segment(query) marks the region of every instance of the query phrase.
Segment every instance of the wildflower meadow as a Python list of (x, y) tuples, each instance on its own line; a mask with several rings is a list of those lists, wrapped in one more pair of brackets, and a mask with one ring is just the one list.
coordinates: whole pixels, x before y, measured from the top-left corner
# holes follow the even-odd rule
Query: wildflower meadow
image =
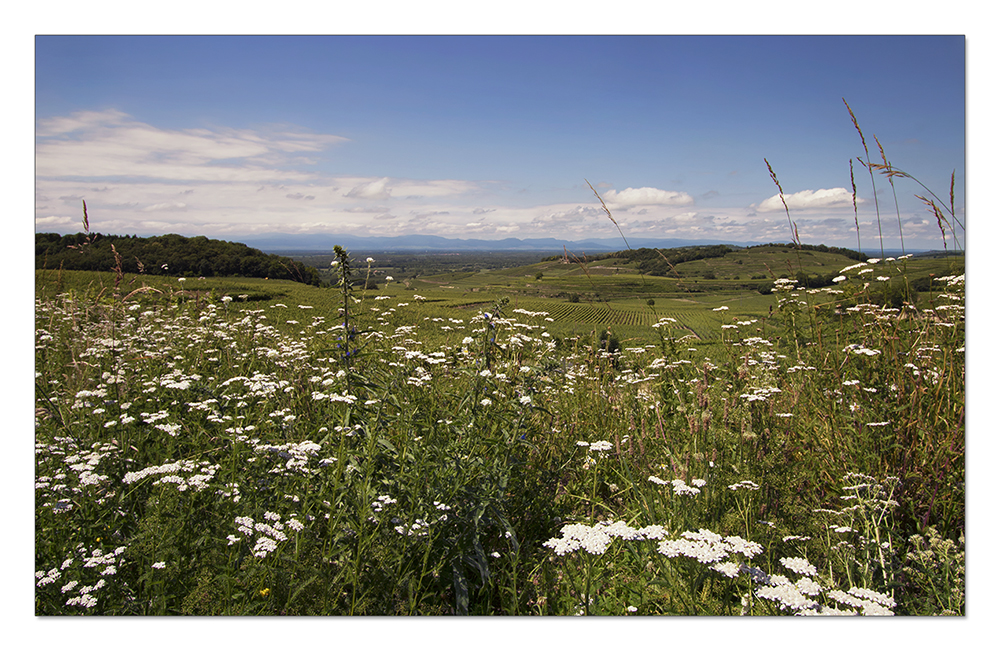
[(759, 324), (733, 316), (714, 349), (691, 348), (682, 325), (667, 317), (650, 327), (652, 344), (615, 350), (587, 338), (554, 341), (543, 313), (512, 309), (503, 301), (441, 329), (350, 285), (355, 262), (340, 249), (336, 309), (322, 310), (224, 294), (190, 300), (182, 291), (55, 290), (41, 277), (36, 305), (36, 613), (41, 614), (502, 614), (515, 615), (962, 614), (964, 607), (964, 275), (940, 277), (930, 306), (893, 308), (867, 302), (868, 278), (894, 277), (906, 260), (872, 260), (847, 268), (835, 289), (803, 290), (785, 279), (775, 282), (778, 336), (761, 337)]

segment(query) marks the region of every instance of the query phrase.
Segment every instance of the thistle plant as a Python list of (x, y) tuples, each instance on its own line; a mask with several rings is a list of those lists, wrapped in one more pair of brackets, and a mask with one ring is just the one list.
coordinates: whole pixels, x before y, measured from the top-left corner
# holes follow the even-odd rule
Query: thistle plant
[(337, 244), (334, 248), (335, 259), (331, 263), (336, 275), (337, 283), (334, 285), (340, 289), (341, 297), (341, 305), (338, 309), (339, 317), (343, 332), (335, 346), (339, 357), (348, 369), (352, 366), (354, 357), (358, 354), (358, 348), (355, 342), (359, 332), (352, 320), (351, 310), (354, 302), (353, 291), (351, 261), (348, 253)]

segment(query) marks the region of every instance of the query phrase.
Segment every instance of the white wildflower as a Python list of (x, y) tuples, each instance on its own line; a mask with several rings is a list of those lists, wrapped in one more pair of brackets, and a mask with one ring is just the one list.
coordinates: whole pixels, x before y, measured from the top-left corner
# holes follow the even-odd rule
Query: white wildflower
[(807, 576), (817, 576), (817, 569), (806, 560), (806, 559), (794, 557), (780, 558), (780, 561), (785, 567), (799, 574)]

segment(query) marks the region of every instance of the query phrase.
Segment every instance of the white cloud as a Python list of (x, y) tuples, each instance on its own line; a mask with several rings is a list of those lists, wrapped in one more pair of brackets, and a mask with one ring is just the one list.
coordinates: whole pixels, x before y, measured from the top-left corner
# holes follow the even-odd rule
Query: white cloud
[[(806, 190), (791, 194), (785, 194), (784, 198), (789, 210), (803, 210), (853, 207), (852, 193), (843, 188), (813, 190)], [(784, 206), (781, 201), (781, 195), (777, 194), (761, 202), (755, 209), (760, 212), (767, 212), (784, 211)], [(864, 202), (859, 197), (858, 205)]]
[(390, 198), (390, 190), (386, 187), (389, 181), (387, 177), (359, 184), (355, 186), (343, 196), (351, 198), (362, 199), (375, 199), (384, 200)]
[(138, 121), (118, 110), (76, 112), (72, 116), (41, 119), (36, 126), (36, 173), (37, 177), (92, 178), (103, 177), (150, 178), (177, 181), (272, 181), (276, 179), (306, 179), (309, 175), (300, 171), (288, 169), (287, 164), (296, 160), (290, 154), (322, 151), (347, 139), (338, 136), (290, 130), (286, 127), (255, 130), (223, 128), (163, 129)]
[(425, 198), (449, 196), (461, 194), (479, 189), (479, 184), (467, 181), (450, 180), (432, 180), (428, 181), (408, 180), (395, 180), (391, 186), (398, 196), (412, 198)]
[(129, 118), (128, 114), (112, 109), (104, 111), (77, 111), (70, 116), (56, 117), (39, 120), (36, 129), (36, 137), (45, 137), (68, 134), (79, 131), (86, 131), (109, 126), (126, 122)]
[(694, 199), (685, 192), (668, 191), (650, 187), (634, 188), (629, 187), (621, 191), (610, 190), (603, 195), (604, 202), (618, 206), (672, 205), (677, 206), (694, 204)]
[(159, 203), (148, 206), (142, 209), (143, 212), (166, 211), (178, 211), (186, 209), (186, 204), (181, 202), (170, 202), (166, 203)]

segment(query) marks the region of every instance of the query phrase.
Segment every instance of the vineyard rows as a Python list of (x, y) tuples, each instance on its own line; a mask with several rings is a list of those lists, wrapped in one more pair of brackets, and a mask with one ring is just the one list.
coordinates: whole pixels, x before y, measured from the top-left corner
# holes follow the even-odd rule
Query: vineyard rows
[(703, 339), (717, 338), (720, 333), (720, 319), (703, 308), (668, 310), (657, 309), (655, 313), (647, 308), (639, 308), (615, 307), (604, 304), (580, 304), (559, 302), (533, 301), (519, 301), (519, 307), (535, 312), (544, 312), (558, 324), (650, 327), (662, 318), (671, 318), (676, 320), (676, 327), (694, 334)]

